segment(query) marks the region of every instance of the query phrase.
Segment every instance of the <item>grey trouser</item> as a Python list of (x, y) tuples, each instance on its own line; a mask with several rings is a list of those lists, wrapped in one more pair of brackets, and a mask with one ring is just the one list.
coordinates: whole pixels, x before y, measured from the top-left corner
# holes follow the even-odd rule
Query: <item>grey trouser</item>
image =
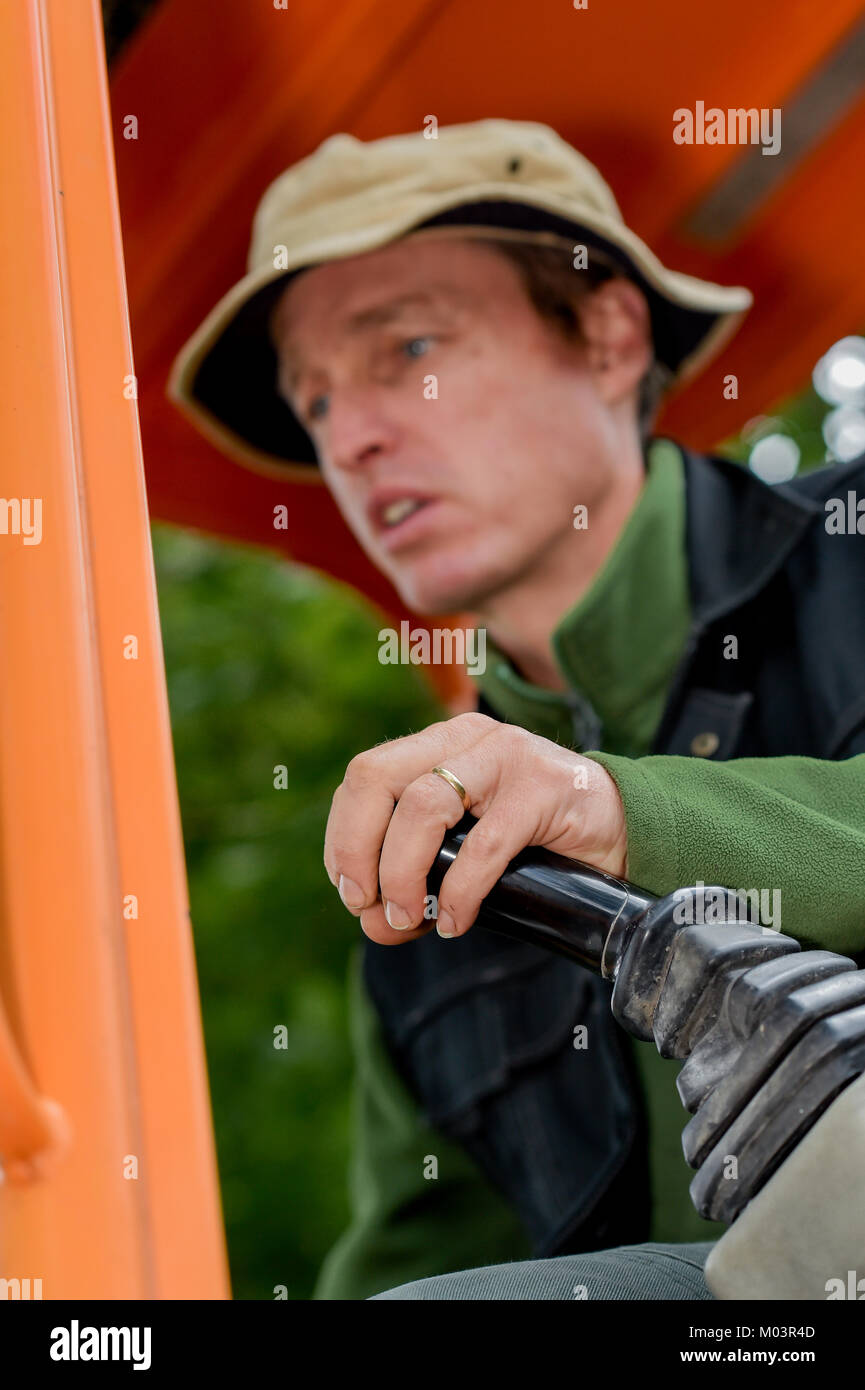
[(418, 1280), (373, 1296), (384, 1300), (605, 1300), (712, 1300), (702, 1272), (713, 1242), (676, 1245), (650, 1244), (616, 1248), (611, 1250), (490, 1266)]

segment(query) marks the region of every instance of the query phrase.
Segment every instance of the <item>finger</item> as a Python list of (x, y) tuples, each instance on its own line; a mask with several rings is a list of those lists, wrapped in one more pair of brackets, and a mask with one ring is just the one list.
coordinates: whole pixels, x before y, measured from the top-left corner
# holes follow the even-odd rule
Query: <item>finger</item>
[(420, 733), (396, 740), (358, 755), (349, 765), (343, 782), (334, 794), (325, 836), (324, 863), (331, 881), (337, 884), (345, 905), (356, 914), (375, 903), (378, 896), (378, 866), (382, 845), (396, 802), (408, 784), (440, 762), (444, 763), (498, 726), (495, 721), (472, 712), (432, 726)]
[(380, 945), (398, 945), (405, 941), (411, 941), (422, 938), (433, 930), (435, 922), (432, 917), (422, 919), (417, 928), (403, 931), (395, 931), (387, 924), (383, 906), (380, 901), (372, 907), (364, 910), (359, 915), (361, 929), (370, 940)]
[(538, 816), (524, 796), (500, 796), (466, 836), (452, 864), (443, 878), (439, 892), (437, 931), (444, 937), (453, 937), (464, 934), (474, 922), (483, 901), (506, 870), (510, 862), (520, 851), (533, 842), (538, 828)]
[[(380, 856), (379, 881), (386, 919), (391, 928), (403, 932), (418, 925), (431, 907), (427, 879), (446, 832), (463, 818), (465, 810), (460, 794), (440, 775), (428, 771), (407, 786), (398, 800), (386, 831)], [(485, 744), (484, 740), (458, 758), (451, 757), (449, 769), (465, 788), (473, 788), (468, 795), (470, 808), (476, 809), (493, 794), (499, 777), (494, 761), (484, 752)]]

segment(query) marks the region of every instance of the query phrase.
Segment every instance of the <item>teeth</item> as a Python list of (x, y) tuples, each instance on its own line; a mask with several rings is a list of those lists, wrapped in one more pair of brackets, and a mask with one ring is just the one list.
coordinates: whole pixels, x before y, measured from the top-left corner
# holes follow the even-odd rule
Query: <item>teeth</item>
[(419, 500), (406, 498), (398, 500), (388, 505), (382, 512), (382, 518), (385, 525), (389, 527), (397, 524), (424, 504)]

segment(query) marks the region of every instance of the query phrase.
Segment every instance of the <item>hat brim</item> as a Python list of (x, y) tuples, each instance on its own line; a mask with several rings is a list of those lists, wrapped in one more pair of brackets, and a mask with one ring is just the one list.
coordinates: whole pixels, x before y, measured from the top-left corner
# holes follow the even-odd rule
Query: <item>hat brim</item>
[(735, 332), (753, 300), (744, 287), (724, 287), (666, 269), (636, 235), (622, 224), (602, 217), (578, 222), (549, 206), (528, 202), (524, 189), (520, 199), (486, 196), (467, 202), (463, 199), (403, 228), (378, 225), (340, 245), (299, 250), (294, 264), (252, 270), (221, 299), (176, 357), (167, 387), (168, 394), (194, 424), (224, 452), (246, 466), (268, 475), (316, 483), (321, 481), (312, 441), (277, 389), (277, 356), (268, 332), (268, 321), (275, 305), (292, 276), (321, 263), (378, 249), (401, 237), (465, 236), (569, 245), (584, 243), (640, 286), (649, 306), (656, 357), (671, 370), (672, 383), (680, 383), (697, 373)]

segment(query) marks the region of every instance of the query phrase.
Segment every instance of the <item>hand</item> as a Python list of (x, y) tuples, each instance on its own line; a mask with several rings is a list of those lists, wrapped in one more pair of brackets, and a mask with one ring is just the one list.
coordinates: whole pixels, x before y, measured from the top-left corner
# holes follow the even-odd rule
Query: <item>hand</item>
[(470, 928), (486, 895), (518, 852), (534, 844), (622, 877), (626, 872), (627, 844), (624, 811), (616, 784), (602, 766), (543, 738), (477, 713), (467, 713), (362, 753), (352, 760), (333, 799), (326, 832), (324, 864), (332, 882), (368, 937), (383, 945), (421, 937), (434, 924), (424, 917), (425, 881), (445, 835), (465, 814), (458, 792), (430, 769), (439, 765), (450, 770), (468, 792), (471, 814), (478, 819), (444, 877), (439, 894), (437, 928), (441, 936), (458, 936)]

